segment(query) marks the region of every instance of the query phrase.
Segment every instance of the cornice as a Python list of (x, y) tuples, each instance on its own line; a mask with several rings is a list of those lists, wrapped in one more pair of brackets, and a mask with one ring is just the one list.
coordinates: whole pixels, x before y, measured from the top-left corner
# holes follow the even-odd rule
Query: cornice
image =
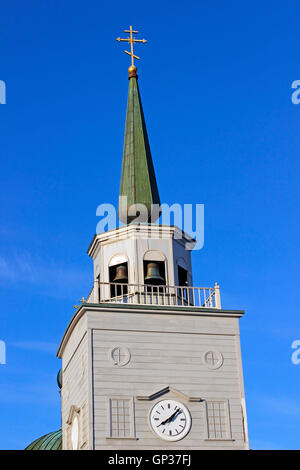
[(132, 238), (161, 239), (175, 239), (180, 244), (184, 245), (188, 243), (193, 246), (197, 241), (191, 237), (177, 226), (162, 225), (154, 224), (130, 224), (110, 231), (104, 232), (100, 234), (95, 234), (88, 248), (87, 252), (90, 257), (94, 258), (94, 257), (99, 245), (104, 244), (102, 245), (119, 240), (124, 240)]
[(242, 310), (228, 310), (212, 308), (192, 307), (147, 305), (143, 305), (106, 303), (91, 304), (93, 303), (83, 303), (76, 311), (69, 323), (66, 329), (58, 349), (57, 357), (62, 358), (62, 353), (68, 341), (71, 334), (79, 320), (83, 317), (84, 314), (90, 311), (106, 312), (109, 310), (115, 312), (123, 312), (129, 314), (140, 314), (147, 313), (145, 314), (170, 315), (180, 315), (194, 317), (216, 317), (239, 318), (243, 316), (245, 312)]

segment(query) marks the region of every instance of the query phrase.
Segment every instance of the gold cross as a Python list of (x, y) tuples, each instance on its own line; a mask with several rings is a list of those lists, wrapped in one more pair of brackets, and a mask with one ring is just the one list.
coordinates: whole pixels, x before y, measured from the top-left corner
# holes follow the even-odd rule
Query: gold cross
[[(85, 302), (85, 298), (83, 296), (82, 299), (79, 300), (79, 302), (84, 303)], [(74, 307), (75, 309), (79, 308), (79, 305), (75, 304)]]
[(129, 33), (130, 35), (131, 36), (125, 39), (121, 39), (120, 37), (116, 39), (119, 42), (124, 41), (130, 43), (131, 47), (131, 52), (129, 52), (125, 50), (124, 52), (129, 55), (131, 56), (131, 65), (134, 66), (134, 58), (140, 60), (140, 57), (134, 55), (133, 50), (133, 44), (138, 43), (144, 43), (148, 42), (144, 39), (135, 39), (137, 38), (133, 37), (133, 34), (137, 34), (139, 32), (132, 29), (132, 27), (131, 25), (129, 30), (124, 30), (125, 33)]

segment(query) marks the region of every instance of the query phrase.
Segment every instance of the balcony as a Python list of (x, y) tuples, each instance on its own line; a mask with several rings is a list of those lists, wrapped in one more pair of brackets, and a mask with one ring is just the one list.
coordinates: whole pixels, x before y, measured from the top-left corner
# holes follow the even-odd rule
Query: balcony
[(95, 280), (93, 288), (85, 302), (90, 303), (108, 303), (123, 304), (146, 305), (171, 306), (178, 307), (212, 308), (221, 309), (220, 289), (217, 282), (214, 287), (166, 286), (160, 286), (141, 284), (107, 283)]

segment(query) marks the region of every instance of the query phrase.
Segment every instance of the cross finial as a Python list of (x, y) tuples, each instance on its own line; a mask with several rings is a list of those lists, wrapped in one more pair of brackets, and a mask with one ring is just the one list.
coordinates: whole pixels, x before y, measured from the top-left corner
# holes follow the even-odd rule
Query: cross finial
[(131, 67), (129, 67), (129, 74), (136, 75), (137, 68), (134, 64), (134, 58), (140, 60), (140, 57), (136, 56), (133, 51), (133, 44), (138, 43), (144, 43), (148, 42), (144, 39), (137, 39), (132, 35), (138, 33), (138, 31), (132, 29), (131, 25), (129, 30), (124, 30), (125, 33), (129, 33), (129, 37), (124, 39), (120, 37), (116, 39), (119, 42), (126, 42), (130, 43), (131, 51), (129, 52), (125, 50), (124, 52), (130, 56), (131, 56)]

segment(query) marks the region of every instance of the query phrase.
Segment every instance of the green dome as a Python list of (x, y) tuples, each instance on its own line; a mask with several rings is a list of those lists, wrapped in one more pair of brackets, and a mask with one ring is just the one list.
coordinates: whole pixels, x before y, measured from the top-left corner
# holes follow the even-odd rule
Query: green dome
[(60, 390), (62, 387), (62, 369), (60, 369), (57, 375), (57, 383)]
[(62, 431), (60, 428), (60, 430), (49, 433), (37, 439), (27, 446), (25, 450), (61, 450), (62, 448)]

